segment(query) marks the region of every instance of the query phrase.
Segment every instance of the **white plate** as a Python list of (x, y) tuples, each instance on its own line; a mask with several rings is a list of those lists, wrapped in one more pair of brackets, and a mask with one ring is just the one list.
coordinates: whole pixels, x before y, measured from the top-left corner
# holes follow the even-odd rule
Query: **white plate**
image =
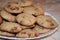
[[(0, 38), (10, 39), (14, 39), (17, 40), (15, 39), (22, 40), (32, 39), (36, 39), (40, 38), (45, 37), (54, 33), (59, 27), (60, 26), (56, 27), (57, 28), (53, 29), (49, 32), (44, 34), (40, 34), (38, 37), (30, 38), (20, 38), (12, 37), (0, 36)], [(56, 18), (50, 14), (46, 12), (45, 11), (45, 15), (49, 15), (50, 16), (59, 24)]]

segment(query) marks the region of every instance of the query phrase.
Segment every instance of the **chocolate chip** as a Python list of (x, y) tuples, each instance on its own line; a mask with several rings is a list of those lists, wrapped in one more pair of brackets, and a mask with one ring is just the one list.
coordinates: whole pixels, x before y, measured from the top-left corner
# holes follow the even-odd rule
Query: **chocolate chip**
[(32, 34), (28, 34), (30, 38), (31, 35)]
[(52, 22), (51, 21), (47, 19), (46, 21), (48, 22)]
[(14, 31), (18, 28), (16, 27), (15, 27), (11, 29), (12, 32), (16, 32)]
[(10, 7), (11, 10), (15, 10), (15, 8), (12, 8)]
[(54, 24), (52, 23), (49, 25), (54, 26)]
[(10, 7), (10, 5), (7, 6)]
[(49, 20), (45, 20), (51, 23), (50, 25), (53, 26), (55, 25)]
[(43, 24), (42, 22), (41, 24)]
[(14, 9), (19, 10), (19, 8), (17, 7)]

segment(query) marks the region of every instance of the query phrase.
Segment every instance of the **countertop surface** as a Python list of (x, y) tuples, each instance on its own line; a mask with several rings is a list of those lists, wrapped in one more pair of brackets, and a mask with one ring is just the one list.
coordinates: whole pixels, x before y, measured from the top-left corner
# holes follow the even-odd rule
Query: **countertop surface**
[[(54, 16), (55, 16), (58, 21), (59, 21), (59, 26), (60, 24), (60, 0), (51, 0), (53, 1), (49, 0), (51, 1), (47, 1), (43, 3), (42, 2), (42, 6), (46, 12), (50, 13)], [(60, 40), (60, 27), (54, 34), (47, 37), (40, 39), (36, 39), (39, 40)], [(3, 39), (2, 39), (0, 40), (5, 40)], [(0, 5), (1, 5), (1, 4), (0, 3)]]

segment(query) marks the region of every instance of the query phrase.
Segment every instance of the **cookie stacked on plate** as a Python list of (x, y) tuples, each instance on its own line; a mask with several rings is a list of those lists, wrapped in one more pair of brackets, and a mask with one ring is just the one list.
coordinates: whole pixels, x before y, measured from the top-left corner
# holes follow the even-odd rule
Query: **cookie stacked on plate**
[(30, 38), (35, 37), (41, 34), (47, 33), (48, 32), (54, 28), (56, 28), (58, 25), (56, 21), (51, 17), (47, 15), (44, 15), (44, 11), (42, 7), (40, 5), (36, 4), (32, 4), (32, 1), (28, 0), (20, 0), (17, 2), (8, 2), (5, 6), (5, 7), (0, 10), (0, 35), (5, 36), (14, 36), (20, 38)]

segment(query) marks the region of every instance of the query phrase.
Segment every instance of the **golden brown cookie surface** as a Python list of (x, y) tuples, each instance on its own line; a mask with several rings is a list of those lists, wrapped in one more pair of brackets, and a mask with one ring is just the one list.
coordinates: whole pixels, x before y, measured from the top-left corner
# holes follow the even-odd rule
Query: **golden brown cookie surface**
[(23, 8), (18, 5), (19, 4), (12, 2), (10, 2), (6, 5), (5, 10), (7, 11), (14, 14), (18, 14), (22, 12), (23, 10)]
[(44, 14), (44, 9), (43, 11), (42, 7), (35, 5), (34, 6), (26, 7), (24, 8), (23, 12), (27, 14), (31, 14), (35, 16), (45, 15)]
[(31, 6), (32, 5), (32, 1), (28, 0), (19, 0), (19, 2), (20, 6), (24, 7), (27, 6)]
[[(23, 38), (28, 38), (35, 37), (36, 36), (34, 32), (30, 29), (27, 29), (23, 30), (15, 36), (20, 38), (22, 37)], [(24, 36), (23, 37), (23, 35), (24, 35)]]
[(2, 10), (1, 13), (2, 18), (6, 19), (5, 20), (14, 22), (15, 20), (15, 16), (11, 15), (10, 13), (5, 11), (6, 10)]
[(49, 16), (45, 15), (47, 16), (38, 16), (37, 19), (37, 23), (41, 26), (45, 27), (46, 28), (54, 28), (58, 26), (56, 25), (58, 25), (56, 21)]
[(27, 14), (30, 14), (35, 15), (35, 11), (36, 12), (34, 7), (25, 7), (23, 12)]
[(0, 31), (0, 35), (3, 36), (16, 36), (14, 34), (6, 32)]
[(46, 33), (50, 31), (50, 29), (44, 28), (38, 25), (36, 25), (33, 29), (36, 33), (37, 35), (40, 34)]
[(10, 32), (15, 33), (20, 32), (22, 29), (19, 24), (11, 22), (4, 22), (3, 24), (2, 22), (0, 29), (1, 27), (1, 30)]
[(36, 21), (36, 18), (34, 16), (27, 14), (22, 13), (22, 14), (17, 15), (16, 19), (18, 23), (23, 24), (21, 25), (29, 26), (33, 25)]
[(35, 8), (36, 14), (35, 15), (37, 16), (44, 15), (44, 11), (42, 7), (38, 4), (34, 4), (33, 7)]

